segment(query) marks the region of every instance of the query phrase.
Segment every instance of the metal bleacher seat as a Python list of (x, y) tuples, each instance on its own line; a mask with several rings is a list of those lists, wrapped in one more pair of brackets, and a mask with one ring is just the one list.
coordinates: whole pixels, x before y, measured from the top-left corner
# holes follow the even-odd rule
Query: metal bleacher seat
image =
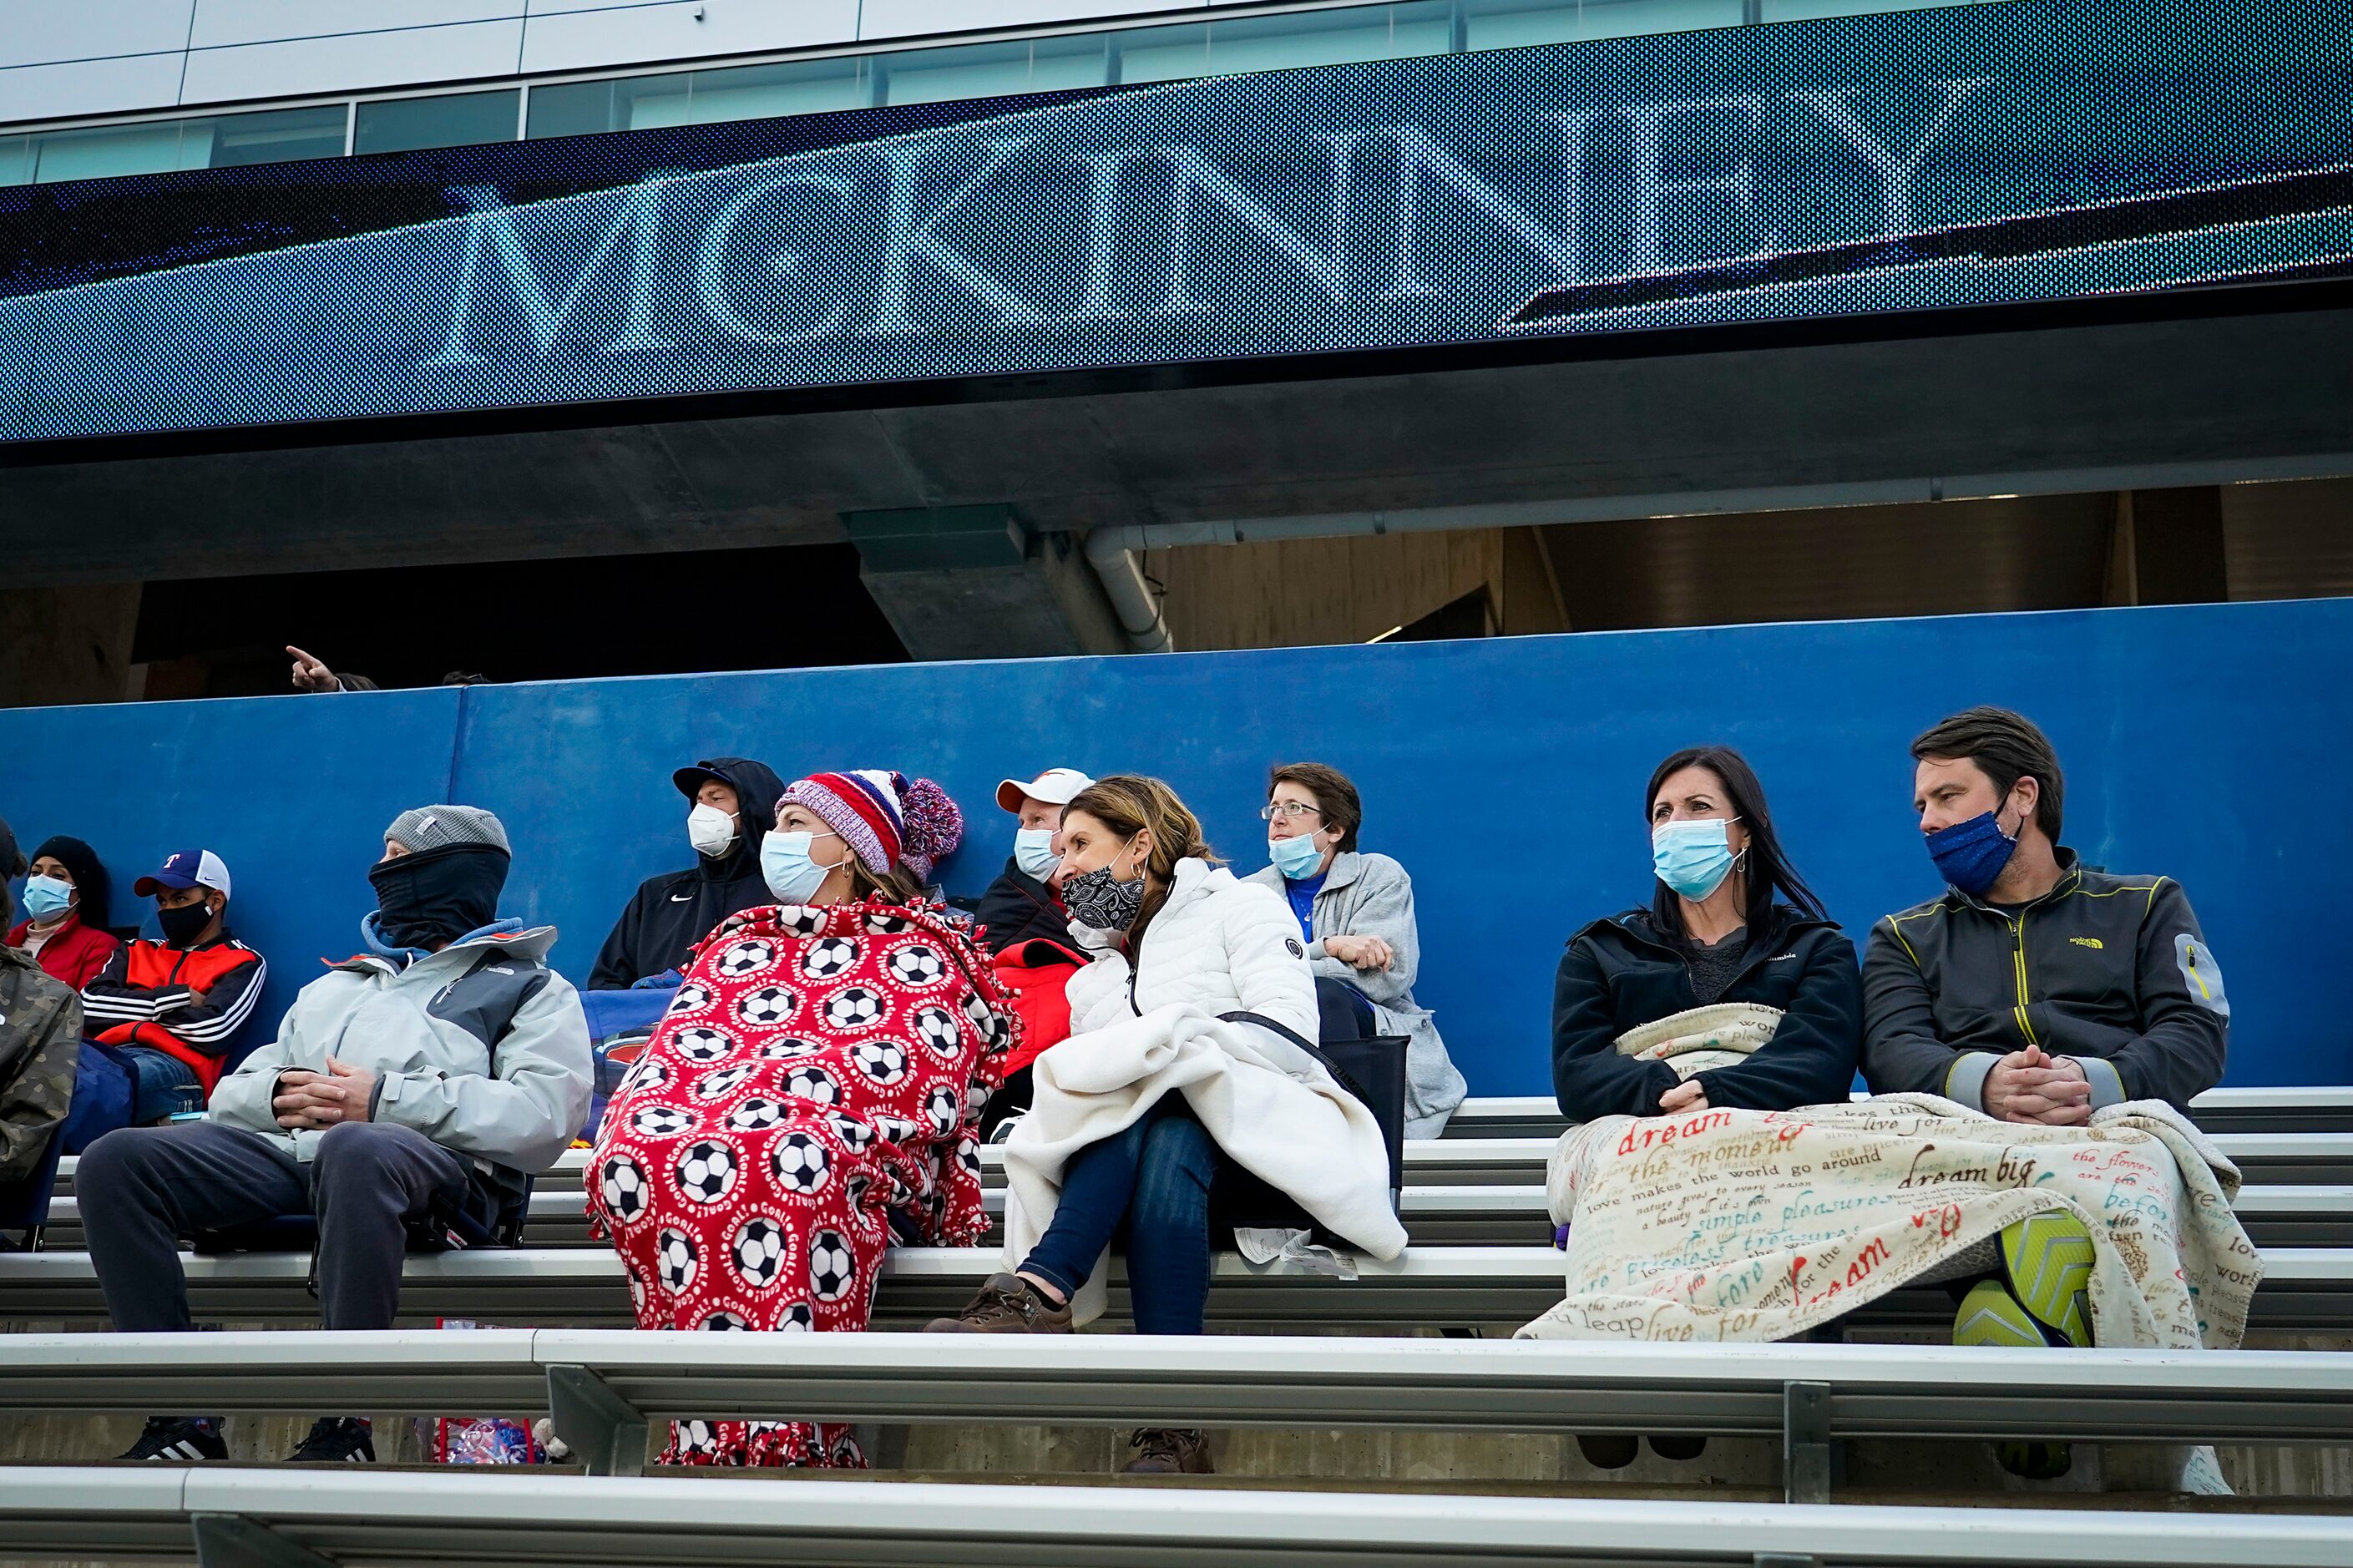
[[(1336, 1325), (1382, 1331), (1410, 1324), (1490, 1331), (1517, 1326), (1560, 1298), (1563, 1258), (1551, 1248), (1542, 1191), (1546, 1158), (1562, 1121), (1549, 1100), (1472, 1100), (1443, 1139), (1408, 1143), (1405, 1216), (1415, 1245), (1395, 1264), (1363, 1263), (1356, 1282), (1261, 1271), (1231, 1254), (1219, 1257), (1209, 1310), (1221, 1329), (1295, 1326), (1303, 1311), (1324, 1314)], [(2247, 1173), (2237, 1208), (2267, 1260), (2252, 1326), (2271, 1332), (2342, 1332), (2353, 1323), (2353, 1131), (2328, 1131), (2353, 1118), (2353, 1089), (2212, 1090), (2193, 1107), (2200, 1121), (2262, 1130), (2214, 1132), (2215, 1141)], [(410, 1258), (403, 1294), (403, 1315), (413, 1321), (445, 1316), (597, 1326), (628, 1321), (618, 1262), (606, 1247), (588, 1246), (579, 1193), (586, 1152), (575, 1149), (538, 1178), (523, 1248)], [(104, 1312), (79, 1237), (70, 1158), (62, 1163), (48, 1252), (37, 1257), (0, 1257), (0, 1321), (90, 1321)], [(304, 1258), (258, 1255), (188, 1259), (192, 1301), (200, 1319), (236, 1322), (304, 1323), (313, 1310), (303, 1286)], [(997, 1259), (994, 1250), (904, 1248), (889, 1255), (877, 1302), (877, 1321), (899, 1327), (956, 1309)], [(1897, 1291), (1857, 1313), (1859, 1328), (1923, 1328), (1950, 1317), (1942, 1291)], [(984, 1149), (985, 1178), (1001, 1186), (1001, 1150)], [(1113, 1276), (1113, 1316), (1124, 1314), (1124, 1283)]]
[(718, 1568), (787, 1562), (973, 1563), (1016, 1562), (1063, 1568), (1115, 1563), (1146, 1568), (1303, 1568), (1343, 1563), (1445, 1567), (1574, 1563), (1910, 1568), (2068, 1563), (2079, 1568), (2337, 1568), (2345, 1560), (2345, 1521), (2312, 1516), (2177, 1515), (2066, 1509), (1905, 1508), (1175, 1487), (1026, 1486), (800, 1479), (783, 1491), (772, 1481), (711, 1477), (612, 1478), (523, 1473), (498, 1477), (340, 1468), (301, 1475), (264, 1468), (0, 1468), (0, 1539), (22, 1557), (186, 1561), (193, 1551), (199, 1568), (329, 1568), (335, 1563), (559, 1563), (570, 1568)]

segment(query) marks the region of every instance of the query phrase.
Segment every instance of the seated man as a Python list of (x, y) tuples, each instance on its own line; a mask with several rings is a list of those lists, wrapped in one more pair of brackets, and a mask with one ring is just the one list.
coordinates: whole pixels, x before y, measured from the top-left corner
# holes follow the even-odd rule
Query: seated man
[[(588, 1106), (591, 1074), (586, 1021), (577, 994), (544, 963), (557, 931), (494, 920), (511, 855), (503, 826), (487, 810), (447, 804), (404, 812), (386, 831), (384, 856), (371, 873), (378, 907), (363, 924), (373, 952), (341, 962), (300, 992), (273, 1044), (259, 1048), (215, 1091), (209, 1121), (111, 1132), (84, 1156), (76, 1181), (90, 1251), (118, 1331), (187, 1331), (192, 1323), (176, 1238), (302, 1212), (317, 1215), (316, 1290), (327, 1329), (386, 1329), (395, 1321), (408, 1231), (462, 1216), (485, 1226), (568, 1145)], [(153, 1417), (128, 1459), (223, 1458), (222, 1437), (205, 1417)], [(323, 1416), (292, 1457), (302, 1460), (374, 1459), (364, 1420)]]
[(2182, 1109), (2223, 1074), (2230, 1011), (2221, 975), (2180, 885), (2164, 877), (2109, 875), (2083, 868), (2074, 851), (2058, 845), (2063, 784), (2058, 761), (2047, 737), (2022, 715), (1982, 707), (1949, 718), (1915, 740), (1915, 802), (1929, 854), (1950, 885), (1940, 897), (1877, 922), (1864, 961), (1865, 1034), (1861, 1068), (1873, 1092), (1928, 1091), (2008, 1121), (2080, 1126), (2096, 1110), (2126, 1100), (2160, 1100)]
[(773, 823), (785, 784), (764, 763), (737, 757), (717, 757), (676, 771), (673, 784), (691, 803), (685, 827), (699, 861), (690, 869), (659, 875), (642, 883), (604, 943), (590, 972), (588, 990), (625, 990), (647, 983), (674, 986), (692, 947), (730, 914), (776, 902), (763, 877), (760, 856), (763, 838)]
[[(164, 941), (135, 940), (117, 952), (82, 992), (87, 1027), (98, 1044), (113, 1049), (134, 1079), (129, 1123), (144, 1126), (180, 1112), (202, 1111), (260, 996), (268, 970), (261, 955), (233, 938), (226, 921), (232, 882), (223, 861), (210, 850), (191, 849), (172, 854), (159, 871), (134, 883), (135, 895), (153, 898)], [(80, 1133), (85, 1138), (111, 1129), (100, 1127)]]
[(1056, 845), (1062, 808), (1093, 780), (1071, 768), (1050, 768), (1027, 783), (1014, 779), (1002, 780), (997, 796), (999, 805), (1018, 819), (1013, 853), (1003, 872), (983, 894), (974, 918), (983, 929), (982, 942), (991, 953), (1000, 953), (1037, 937), (1064, 945), (1071, 942), (1070, 919), (1051, 881), (1060, 859)]

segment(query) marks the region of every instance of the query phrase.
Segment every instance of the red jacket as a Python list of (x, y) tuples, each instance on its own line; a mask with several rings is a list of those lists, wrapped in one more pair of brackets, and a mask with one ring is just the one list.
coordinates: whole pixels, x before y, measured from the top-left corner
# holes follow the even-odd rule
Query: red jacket
[(1024, 1023), (1019, 1042), (1007, 1056), (1003, 1069), (1008, 1074), (1029, 1066), (1048, 1048), (1070, 1037), (1071, 1011), (1065, 992), (1068, 981), (1087, 961), (1082, 955), (1049, 939), (1034, 938), (1005, 950), (993, 961), (997, 980), (1011, 994), (1014, 1008)]
[[(84, 924), (77, 910), (69, 912), (63, 926), (46, 939), (37, 956), (41, 968), (51, 977), (79, 992), (100, 973), (107, 962), (121, 946), (120, 940), (106, 931)], [(28, 945), (30, 921), (18, 923), (5, 938), (7, 946), (22, 949)]]
[(254, 1011), (267, 973), (261, 955), (232, 939), (226, 931), (216, 941), (187, 951), (141, 939), (118, 951), (82, 992), (86, 1026), (102, 1045), (137, 1045), (166, 1052), (195, 1068), (208, 1098), (223, 1071), (232, 1036)]

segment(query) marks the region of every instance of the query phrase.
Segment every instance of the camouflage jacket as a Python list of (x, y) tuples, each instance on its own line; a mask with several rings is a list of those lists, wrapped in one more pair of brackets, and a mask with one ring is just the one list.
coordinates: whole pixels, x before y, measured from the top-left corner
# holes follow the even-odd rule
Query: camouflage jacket
[(74, 1089), (83, 1016), (79, 999), (73, 990), (43, 973), (35, 958), (17, 948), (0, 947), (0, 1184), (19, 1181), (30, 1174), (45, 1154), (49, 1139), (68, 1113)]

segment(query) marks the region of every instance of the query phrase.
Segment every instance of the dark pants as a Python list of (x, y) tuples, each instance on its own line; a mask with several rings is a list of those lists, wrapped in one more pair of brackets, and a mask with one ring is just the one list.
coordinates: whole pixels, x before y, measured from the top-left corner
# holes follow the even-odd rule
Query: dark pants
[(1375, 1020), (1372, 1003), (1359, 990), (1345, 982), (1319, 975), (1314, 982), (1319, 1015), (1319, 1043), (1365, 1040), (1375, 1037)]
[(1149, 1334), (1201, 1334), (1211, 1268), (1211, 1224), (1306, 1226), (1309, 1222), (1293, 1200), (1239, 1166), (1217, 1146), (1181, 1095), (1169, 1093), (1122, 1132), (1090, 1146), (1068, 1163), (1054, 1218), (1022, 1268), (1070, 1295), (1091, 1275), (1104, 1247), (1117, 1237), (1123, 1241), (1136, 1331)]
[(468, 1162), (410, 1129), (380, 1123), (348, 1123), (326, 1131), (307, 1167), (257, 1133), (208, 1122), (118, 1130), (98, 1140), (82, 1157), (74, 1183), (88, 1246), (117, 1331), (187, 1331), (192, 1325), (176, 1241), (181, 1237), (307, 1211), (318, 1216), (318, 1285), (325, 1328), (385, 1329), (395, 1321), (406, 1241), (404, 1221), (426, 1212), (436, 1197), (462, 1203), (470, 1180)]

